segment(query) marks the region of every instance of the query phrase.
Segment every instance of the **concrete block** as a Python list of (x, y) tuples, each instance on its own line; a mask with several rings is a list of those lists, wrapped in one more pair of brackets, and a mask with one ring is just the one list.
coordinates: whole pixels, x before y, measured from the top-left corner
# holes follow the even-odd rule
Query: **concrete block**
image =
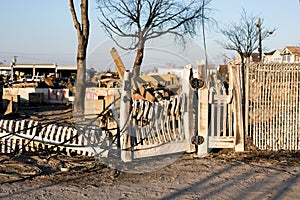
[(35, 105), (39, 105), (43, 104), (43, 97), (44, 99), (43, 95), (45, 94), (41, 93), (29, 93), (29, 104)]

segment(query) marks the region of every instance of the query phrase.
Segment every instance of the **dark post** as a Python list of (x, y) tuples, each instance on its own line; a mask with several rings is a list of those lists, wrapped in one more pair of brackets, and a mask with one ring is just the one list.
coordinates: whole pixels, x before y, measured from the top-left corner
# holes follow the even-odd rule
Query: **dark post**
[(3, 78), (1, 74), (0, 77), (0, 114), (4, 114), (3, 111), (3, 105), (2, 100), (3, 102), (3, 96), (2, 98), (3, 94), (3, 86), (4, 82), (3, 84)]
[(259, 61), (262, 61), (262, 43), (261, 28), (261, 20), (262, 19), (258, 18), (258, 24), (257, 25), (258, 29), (259, 43), (258, 52), (259, 50)]

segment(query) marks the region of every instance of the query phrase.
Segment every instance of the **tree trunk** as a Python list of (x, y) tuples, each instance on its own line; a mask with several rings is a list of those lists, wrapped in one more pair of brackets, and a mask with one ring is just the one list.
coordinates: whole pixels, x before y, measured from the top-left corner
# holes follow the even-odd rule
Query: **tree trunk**
[(84, 108), (85, 99), (86, 65), (86, 54), (88, 42), (89, 34), (89, 30), (88, 7), (88, 0), (81, 0), (80, 10), (81, 12), (81, 25), (79, 22), (76, 13), (73, 0), (68, 1), (70, 5), (70, 9), (75, 28), (77, 32), (78, 45), (77, 52), (77, 74), (75, 90), (75, 98), (73, 108), (73, 112), (74, 116), (80, 116), (84, 115), (84, 114), (85, 106)]
[(144, 53), (144, 43), (143, 39), (140, 39), (137, 50), (137, 52), (133, 68), (133, 77), (136, 77), (140, 75), (140, 69), (143, 61)]
[(77, 67), (77, 73), (76, 84), (75, 88), (76, 88), (75, 94), (74, 105), (73, 109), (74, 115), (83, 115), (84, 113), (85, 107), (84, 102), (85, 102), (86, 74), (86, 62), (85, 58), (86, 57), (81, 55), (83, 54), (85, 55), (85, 50), (78, 47)]

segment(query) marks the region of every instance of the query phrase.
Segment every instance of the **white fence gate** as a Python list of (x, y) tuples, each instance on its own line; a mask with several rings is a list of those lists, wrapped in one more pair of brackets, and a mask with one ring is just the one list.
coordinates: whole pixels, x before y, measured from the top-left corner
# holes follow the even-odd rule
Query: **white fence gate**
[[(208, 83), (206, 79), (205, 73), (200, 73), (198, 80), (203, 80), (206, 84), (197, 91), (198, 99), (195, 104), (193, 99), (194, 95), (191, 85), (193, 85), (190, 74), (190, 69), (185, 69), (184, 77), (182, 83), (182, 93), (173, 97), (169, 100), (153, 103), (143, 100), (131, 100), (131, 80), (127, 72), (125, 77), (128, 81), (124, 81), (121, 100), (121, 107), (120, 128), (125, 130), (121, 134), (121, 156), (123, 161), (131, 161), (136, 158), (140, 158), (186, 151), (192, 152), (196, 150), (195, 148), (198, 144), (198, 155), (205, 155), (213, 148), (233, 148), (237, 151), (243, 151), (245, 147), (244, 142), (244, 136), (243, 121), (242, 117), (240, 75), (238, 67), (231, 63), (230, 68), (230, 78), (228, 92), (220, 81), (216, 79)], [(194, 116), (193, 111), (197, 111)], [(197, 122), (196, 127), (193, 126)]]
[(208, 134), (208, 148), (234, 148), (235, 144), (235, 138), (233, 134), (232, 125), (233, 118), (232, 105), (232, 94), (228, 94), (224, 85), (222, 81), (215, 76), (214, 76), (213, 80), (209, 82), (209, 111), (208, 115), (209, 119)]
[[(229, 85), (227, 90), (222, 81), (215, 77), (206, 85), (198, 90), (199, 101), (198, 114), (198, 119), (199, 123), (198, 126), (199, 134), (203, 139), (204, 143), (198, 146), (198, 153), (200, 156), (205, 155), (213, 148), (233, 148), (237, 151), (244, 151), (245, 146), (244, 137), (243, 121), (242, 117), (243, 115), (241, 106), (242, 102), (240, 80), (239, 68), (232, 62), (229, 65)], [(203, 69), (199, 69), (200, 74), (199, 76), (204, 80), (206, 80), (206, 70), (203, 65)]]

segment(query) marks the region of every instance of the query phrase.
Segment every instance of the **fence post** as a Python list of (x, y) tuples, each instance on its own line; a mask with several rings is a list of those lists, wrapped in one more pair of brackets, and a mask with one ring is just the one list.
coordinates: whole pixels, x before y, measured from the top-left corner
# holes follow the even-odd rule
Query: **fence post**
[(4, 114), (3, 111), (3, 78), (1, 74), (0, 77), (0, 115), (3, 114)]
[(200, 145), (198, 145), (198, 156), (204, 156), (209, 152), (208, 139), (209, 139), (208, 134), (208, 107), (208, 96), (209, 98), (207, 81), (206, 66), (204, 65), (199, 65), (198, 68), (198, 78), (203, 80), (204, 82), (204, 86), (198, 90), (198, 114), (197, 112), (198, 118), (198, 135), (203, 138), (204, 142)]
[(250, 135), (249, 130), (249, 74), (250, 62), (250, 58), (248, 58), (246, 59), (245, 70), (245, 82), (244, 80), (245, 86), (245, 98), (244, 115), (244, 128), (245, 140), (248, 140)]
[(182, 88), (183, 94), (185, 94), (186, 102), (186, 109), (184, 115), (184, 128), (185, 136), (189, 144), (190, 144), (187, 150), (187, 152), (192, 153), (190, 152), (195, 152), (196, 148), (195, 149), (195, 145), (191, 144), (191, 140), (194, 135), (195, 130), (193, 114), (193, 95), (194, 93), (190, 85), (190, 78), (192, 67), (191, 65), (187, 65), (184, 69), (183, 73)]
[(121, 158), (124, 162), (128, 162), (132, 161), (133, 155), (132, 147), (131, 142), (131, 124), (129, 119), (130, 115), (131, 89), (131, 75), (129, 71), (124, 72), (124, 79), (121, 92), (120, 114), (120, 130), (122, 131), (120, 134), (120, 142), (121, 154)]
[(241, 86), (240, 72), (239, 68), (236, 63), (233, 62), (235, 61), (230, 61), (229, 64), (229, 73), (230, 85), (229, 87), (233, 89), (233, 105), (234, 125), (235, 146), (235, 151), (241, 152), (240, 151), (245, 151), (245, 135), (243, 123), (242, 99)]

